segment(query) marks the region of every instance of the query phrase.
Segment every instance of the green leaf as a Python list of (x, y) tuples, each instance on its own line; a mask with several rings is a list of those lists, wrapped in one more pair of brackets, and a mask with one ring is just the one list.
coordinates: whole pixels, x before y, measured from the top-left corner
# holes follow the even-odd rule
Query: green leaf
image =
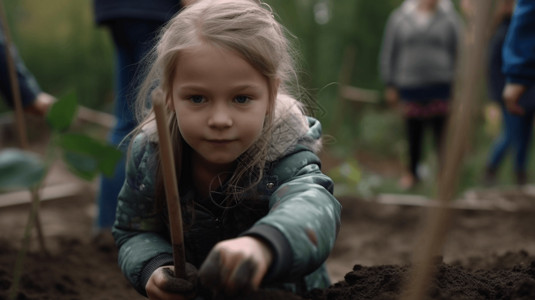
[(67, 130), (70, 126), (75, 116), (77, 108), (77, 100), (75, 92), (70, 92), (56, 101), (52, 106), (46, 116), (47, 121), (54, 131), (63, 132)]
[(107, 176), (112, 176), (117, 162), (122, 158), (123, 153), (114, 147), (85, 135), (70, 133), (68, 134), (63, 134), (59, 140), (59, 146), (63, 149), (65, 160), (74, 172), (76, 174), (85, 179), (92, 179), (97, 173), (101, 172)]
[(46, 173), (46, 166), (42, 160), (32, 153), (16, 149), (7, 149), (0, 152), (0, 190), (4, 191), (20, 189), (30, 189), (36, 187), (43, 179)]
[(98, 173), (98, 162), (92, 157), (86, 154), (69, 151), (65, 151), (63, 156), (64, 160), (67, 164), (72, 172), (76, 175), (83, 179), (88, 180), (93, 180)]

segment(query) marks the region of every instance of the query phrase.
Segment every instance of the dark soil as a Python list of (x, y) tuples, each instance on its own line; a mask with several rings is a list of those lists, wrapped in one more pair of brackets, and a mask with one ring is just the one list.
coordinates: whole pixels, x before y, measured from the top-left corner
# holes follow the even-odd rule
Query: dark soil
[[(429, 299), (464, 299), (468, 300), (483, 299), (535, 299), (535, 258), (524, 251), (513, 253), (508, 253), (503, 256), (493, 258), (485, 268), (473, 268), (456, 264), (446, 264), (442, 262), (436, 265), (436, 275), (429, 287)], [(325, 290), (314, 291), (310, 299), (373, 299), (390, 300), (399, 299), (410, 271), (410, 266), (388, 265), (367, 267), (355, 264), (352, 271), (345, 275), (344, 281), (339, 282)], [(507, 263), (514, 260), (513, 264)]]

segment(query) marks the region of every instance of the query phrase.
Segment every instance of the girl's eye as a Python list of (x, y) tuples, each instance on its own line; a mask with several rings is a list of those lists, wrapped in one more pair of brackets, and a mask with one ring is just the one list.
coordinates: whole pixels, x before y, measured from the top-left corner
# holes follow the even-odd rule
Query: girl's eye
[(188, 100), (195, 104), (199, 104), (204, 102), (205, 100), (206, 99), (202, 96), (198, 95), (195, 95), (188, 97)]
[(244, 104), (248, 102), (251, 99), (248, 97), (243, 95), (239, 95), (234, 98), (234, 101), (240, 104)]

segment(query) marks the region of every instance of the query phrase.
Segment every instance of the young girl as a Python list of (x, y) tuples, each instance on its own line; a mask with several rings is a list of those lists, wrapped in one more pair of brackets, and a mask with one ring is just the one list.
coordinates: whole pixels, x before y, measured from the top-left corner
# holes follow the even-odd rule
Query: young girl
[(169, 275), (173, 262), (165, 202), (163, 180), (159, 165), (158, 144), (154, 116), (146, 101), (152, 97), (161, 97), (167, 102), (169, 123), (174, 148), (183, 219), (185, 255), (189, 268), (198, 269), (201, 285), (199, 293), (211, 290), (220, 295), (227, 296), (262, 287), (284, 289), (299, 293), (315, 288), (325, 288), (330, 284), (324, 264), (334, 244), (340, 223), (340, 203), (332, 196), (333, 182), (320, 171), (320, 161), (315, 153), (320, 149), (321, 124), (316, 120), (305, 116), (301, 105), (289, 95), (289, 84), (295, 76), (288, 46), (282, 27), (275, 20), (270, 10), (253, 0), (201, 0), (181, 11), (164, 29), (155, 51), (155, 59), (139, 94), (139, 110), (144, 118), (134, 134), (126, 171), (126, 179), (118, 199), (117, 217), (112, 231), (119, 249), (119, 263), (125, 275), (138, 291), (152, 299), (176, 299), (193, 297), (196, 279), (180, 280)]

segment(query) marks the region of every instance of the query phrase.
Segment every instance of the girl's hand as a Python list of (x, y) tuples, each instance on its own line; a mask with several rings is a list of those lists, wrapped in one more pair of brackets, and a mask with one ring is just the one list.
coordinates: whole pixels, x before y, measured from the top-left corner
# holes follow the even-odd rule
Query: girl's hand
[(178, 278), (174, 277), (174, 266), (164, 266), (155, 270), (148, 281), (145, 288), (149, 299), (154, 300), (181, 300), (194, 299), (196, 295), (197, 281), (197, 269), (192, 265), (187, 262), (186, 268), (187, 279)]
[(211, 251), (201, 267), (199, 271), (199, 277), (203, 286), (211, 289), (218, 293), (222, 293), (228, 296), (233, 296), (255, 290), (257, 290), (272, 261), (272, 254), (270, 248), (262, 240), (252, 237), (246, 236), (219, 242)]

